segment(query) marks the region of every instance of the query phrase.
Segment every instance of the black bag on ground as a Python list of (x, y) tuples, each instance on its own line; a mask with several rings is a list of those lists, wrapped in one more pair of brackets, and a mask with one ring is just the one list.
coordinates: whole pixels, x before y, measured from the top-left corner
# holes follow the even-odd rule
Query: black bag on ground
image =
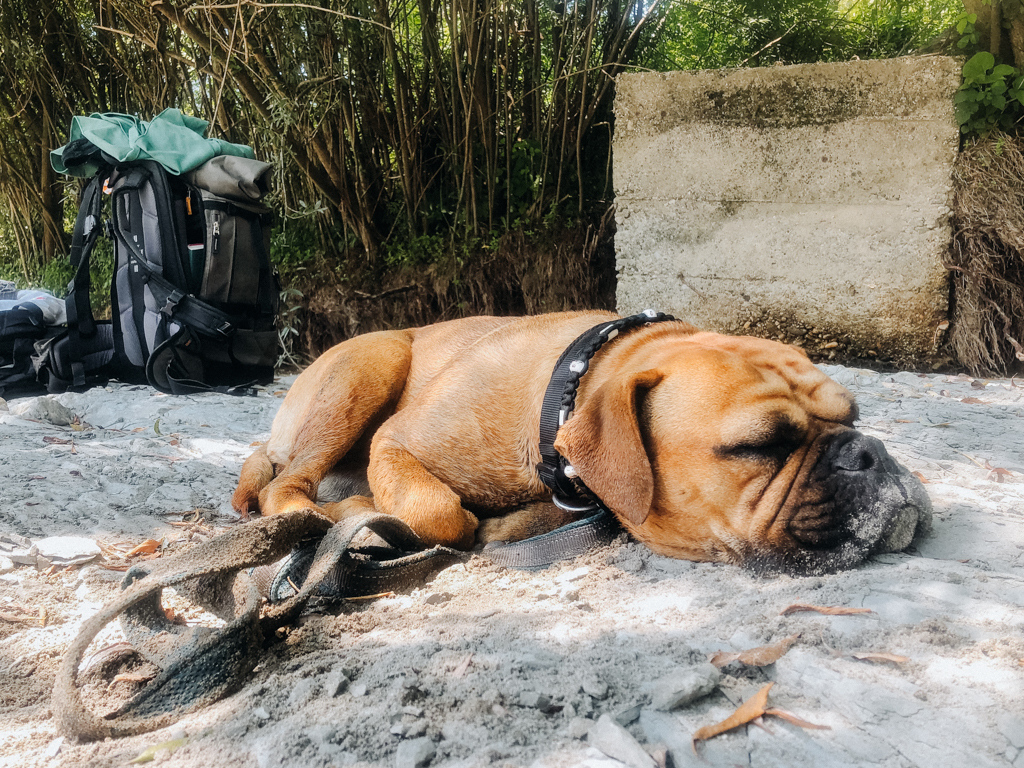
[[(222, 154), (180, 177), (169, 174), (160, 164), (149, 160), (107, 165), (86, 184), (73, 236), (71, 260), (76, 272), (66, 297), (67, 333), (37, 350), (38, 377), (51, 393), (84, 388), (107, 376), (128, 381), (146, 381), (163, 392), (181, 394), (204, 391), (241, 392), (256, 383), (269, 383), (280, 351), (276, 323), (280, 290), (269, 260), (269, 209), (261, 204), (271, 166), (258, 161)], [(90, 257), (101, 228), (104, 195), (111, 198), (106, 230), (114, 242), (115, 265), (110, 292), (112, 320), (96, 323), (90, 304)], [(82, 155), (95, 161), (98, 152)]]
[(13, 282), (0, 281), (0, 397), (17, 397), (41, 394), (46, 390), (38, 381), (33, 362), (37, 344), (43, 343), (63, 333), (65, 314), (63, 301), (44, 291), (34, 290), (17, 290)]

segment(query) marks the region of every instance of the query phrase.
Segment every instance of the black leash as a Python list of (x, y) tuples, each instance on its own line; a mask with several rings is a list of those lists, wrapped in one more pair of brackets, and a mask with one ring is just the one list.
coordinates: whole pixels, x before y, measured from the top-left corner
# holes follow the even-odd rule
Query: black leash
[[(311, 599), (321, 597), (331, 601), (359, 595), (372, 595), (421, 583), (429, 574), (471, 555), (441, 547), (428, 548), (404, 522), (390, 515), (370, 514), (332, 524), (314, 511), (264, 517), (231, 530), (173, 558), (153, 563), (151, 572), (137, 566), (126, 574), (121, 595), (84, 623), (64, 657), (55, 682), (52, 706), (59, 730), (72, 739), (91, 740), (145, 732), (167, 724), (236, 690), (259, 661), (264, 644), (276, 629), (294, 620)], [(547, 534), (487, 548), (481, 554), (502, 566), (536, 570), (581, 554), (610, 540), (619, 529), (617, 519), (583, 483), (553, 445), (559, 427), (571, 417), (579, 383), (596, 351), (622, 331), (675, 318), (651, 311), (596, 326), (576, 339), (558, 359), (544, 398), (540, 431), (541, 463), (536, 467), (558, 507), (586, 516)], [(153, 681), (117, 710), (100, 717), (85, 705), (78, 684), (79, 667), (90, 642), (108, 623), (118, 619), (133, 649), (161, 670)], [(182, 626), (168, 620), (160, 601), (162, 590), (171, 585), (227, 622), (221, 629)], [(353, 548), (353, 540), (366, 528), (385, 540), (386, 548)], [(261, 610), (261, 595), (270, 602)]]

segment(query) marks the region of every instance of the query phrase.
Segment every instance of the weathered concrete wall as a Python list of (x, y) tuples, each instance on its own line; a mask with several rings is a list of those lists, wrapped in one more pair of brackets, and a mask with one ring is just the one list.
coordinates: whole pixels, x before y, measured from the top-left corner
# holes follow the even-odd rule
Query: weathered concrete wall
[(617, 215), (618, 310), (626, 314), (653, 306), (711, 330), (752, 333), (801, 343), (810, 349), (823, 349), (834, 340), (854, 354), (874, 353), (898, 359), (926, 357), (932, 350), (937, 325), (947, 318), (948, 290), (943, 258), (951, 238), (948, 203), (951, 171), (959, 142), (951, 99), (960, 82), (960, 63), (948, 57), (909, 57), (901, 59), (690, 73), (620, 75), (617, 81), (614, 163)]

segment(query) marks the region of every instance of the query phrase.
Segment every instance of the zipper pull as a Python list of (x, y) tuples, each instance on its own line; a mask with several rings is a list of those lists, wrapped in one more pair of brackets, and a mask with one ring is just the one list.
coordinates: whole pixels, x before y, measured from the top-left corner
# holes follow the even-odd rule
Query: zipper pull
[(212, 251), (215, 255), (219, 250), (219, 243), (220, 233), (219, 220), (214, 220), (213, 224), (213, 228)]

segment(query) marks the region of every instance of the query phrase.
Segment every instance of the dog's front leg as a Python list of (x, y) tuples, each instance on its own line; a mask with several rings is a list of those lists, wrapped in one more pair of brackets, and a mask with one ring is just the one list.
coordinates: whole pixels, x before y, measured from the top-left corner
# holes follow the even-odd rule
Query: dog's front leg
[(374, 504), (378, 511), (397, 516), (405, 522), (429, 545), (437, 544), (468, 550), (473, 546), (478, 522), (476, 516), (463, 508), (459, 496), (425, 468), (421, 462), (401, 445), (379, 432), (373, 443), (368, 473)]

